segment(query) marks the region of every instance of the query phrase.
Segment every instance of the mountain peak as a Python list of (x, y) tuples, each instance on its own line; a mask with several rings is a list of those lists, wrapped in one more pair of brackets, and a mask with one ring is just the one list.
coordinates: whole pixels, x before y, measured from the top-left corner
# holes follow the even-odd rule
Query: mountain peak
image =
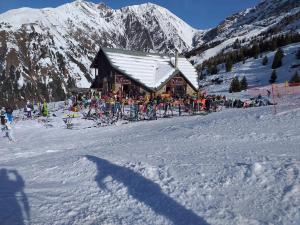
[(87, 3), (87, 1), (83, 0), (76, 0), (71, 3), (76, 4)]
[(83, 0), (76, 0), (70, 3), (66, 3), (69, 4), (77, 6), (90, 5), (97, 5), (95, 3)]
[(100, 2), (97, 6), (98, 9), (105, 10), (112, 10), (112, 8), (104, 3), (105, 2)]
[(68, 3), (66, 3), (66, 5), (70, 4), (73, 5), (78, 6), (87, 2), (84, 0), (75, 0), (75, 1)]

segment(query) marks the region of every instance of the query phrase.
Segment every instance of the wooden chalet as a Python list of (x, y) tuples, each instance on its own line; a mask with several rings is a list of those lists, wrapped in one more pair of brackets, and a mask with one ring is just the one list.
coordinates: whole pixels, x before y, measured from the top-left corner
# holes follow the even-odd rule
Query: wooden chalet
[(155, 54), (142, 52), (108, 48), (101, 48), (92, 63), (91, 68), (95, 68), (95, 78), (92, 84), (91, 88), (98, 89), (104, 93), (121, 91), (125, 95), (131, 96), (144, 95), (157, 95), (167, 93), (180, 97), (187, 94), (192, 95), (198, 91), (198, 82), (196, 69), (192, 65), (185, 57), (171, 57), (167, 55)]

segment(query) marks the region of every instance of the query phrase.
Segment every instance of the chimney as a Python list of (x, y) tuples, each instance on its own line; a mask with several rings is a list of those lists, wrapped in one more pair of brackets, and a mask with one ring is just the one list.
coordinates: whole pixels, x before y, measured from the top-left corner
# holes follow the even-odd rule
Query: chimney
[(178, 52), (179, 51), (175, 50), (175, 69), (178, 69)]

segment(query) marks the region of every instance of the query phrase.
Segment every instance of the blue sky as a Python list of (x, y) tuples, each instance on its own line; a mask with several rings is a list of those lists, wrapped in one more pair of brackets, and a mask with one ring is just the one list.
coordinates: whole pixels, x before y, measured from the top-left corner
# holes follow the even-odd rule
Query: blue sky
[[(249, 7), (256, 5), (260, 0), (88, 0), (96, 3), (103, 2), (108, 5), (114, 9), (129, 5), (139, 4), (147, 2), (151, 2), (162, 6), (168, 9), (175, 14), (181, 18), (189, 24), (194, 27), (200, 29), (210, 28), (215, 26), (225, 18), (233, 13), (238, 12)], [(0, 13), (4, 12), (10, 9), (22, 7), (31, 7), (36, 8), (51, 7), (55, 7), (63, 4), (68, 2), (72, 2), (72, 0), (0, 0)]]

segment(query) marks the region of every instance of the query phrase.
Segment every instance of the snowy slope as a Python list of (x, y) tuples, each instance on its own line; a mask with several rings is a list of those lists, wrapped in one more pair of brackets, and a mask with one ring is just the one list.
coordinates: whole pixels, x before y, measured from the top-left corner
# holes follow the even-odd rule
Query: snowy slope
[[(268, 64), (265, 66), (262, 65), (262, 58), (255, 59), (253, 58), (247, 59), (243, 65), (242, 61), (241, 63), (234, 64), (231, 72), (225, 72), (225, 65), (219, 65), (220, 71), (217, 75), (208, 76), (203, 80), (200, 81), (200, 85), (209, 93), (214, 93), (224, 95), (232, 95), (228, 93), (231, 81), (233, 77), (238, 77), (240, 81), (244, 75), (248, 82), (248, 88), (259, 87), (263, 87), (269, 85), (270, 77), (272, 73), (272, 63), (274, 58), (275, 52), (267, 52), (261, 56), (268, 56)], [(300, 72), (300, 60), (296, 60), (296, 53), (300, 48), (300, 44), (292, 44), (282, 48), (285, 55), (282, 60), (282, 67), (276, 69), (277, 77), (276, 83), (284, 83), (285, 81), (289, 81), (296, 71)], [(211, 80), (217, 79), (218, 78), (225, 81), (221, 84), (212, 84)], [(293, 65), (299, 65), (296, 67)], [(247, 92), (242, 94), (247, 94)]]
[[(0, 224), (29, 224), (27, 214), (31, 225), (92, 224), (124, 224), (137, 225), (144, 224), (207, 225), (254, 225), (273, 224), (296, 225), (300, 223), (300, 154), (299, 150), (300, 136), (300, 97), (296, 96), (282, 105), (284, 111), (274, 117), (271, 107), (226, 110), (206, 116), (199, 116), (165, 119), (149, 122), (141, 122), (109, 127), (83, 129), (87, 122), (82, 121), (82, 126), (77, 125), (78, 130), (66, 130), (60, 118), (51, 118), (54, 128), (45, 128), (42, 124), (32, 120), (19, 122), (13, 127), (16, 143), (10, 143), (4, 138), (0, 138), (0, 179)], [(288, 110), (290, 104), (298, 102), (298, 107)], [(28, 201), (29, 207), (23, 207)]]

